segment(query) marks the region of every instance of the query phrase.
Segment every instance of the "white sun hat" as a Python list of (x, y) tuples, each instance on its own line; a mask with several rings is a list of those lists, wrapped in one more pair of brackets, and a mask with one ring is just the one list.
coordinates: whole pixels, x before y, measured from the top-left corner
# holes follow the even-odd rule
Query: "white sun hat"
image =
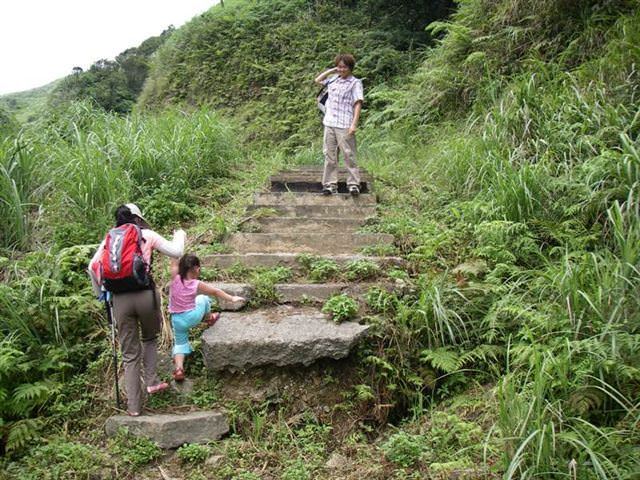
[(131, 213), (139, 217), (143, 221), (148, 223), (146, 219), (143, 216), (138, 206), (132, 203), (125, 204), (125, 205), (131, 212)]

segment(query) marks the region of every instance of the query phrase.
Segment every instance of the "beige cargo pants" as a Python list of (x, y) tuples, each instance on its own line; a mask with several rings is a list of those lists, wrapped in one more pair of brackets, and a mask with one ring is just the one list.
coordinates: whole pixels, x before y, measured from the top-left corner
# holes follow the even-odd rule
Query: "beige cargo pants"
[(333, 185), (337, 185), (338, 181), (338, 151), (342, 152), (343, 157), (348, 173), (347, 182), (347, 186), (355, 185), (360, 187), (360, 175), (359, 170), (356, 164), (356, 156), (357, 152), (355, 135), (348, 135), (348, 128), (341, 128), (325, 126), (323, 139), (324, 169), (322, 183), (324, 188)]

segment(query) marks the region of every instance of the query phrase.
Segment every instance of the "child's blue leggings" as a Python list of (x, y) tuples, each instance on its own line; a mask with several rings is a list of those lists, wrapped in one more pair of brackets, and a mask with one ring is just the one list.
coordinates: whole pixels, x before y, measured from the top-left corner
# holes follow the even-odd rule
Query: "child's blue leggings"
[(172, 355), (181, 354), (188, 355), (193, 351), (188, 339), (189, 330), (203, 321), (204, 316), (211, 312), (211, 299), (206, 295), (197, 295), (195, 299), (195, 308), (185, 312), (171, 314), (171, 319), (174, 336), (174, 345)]

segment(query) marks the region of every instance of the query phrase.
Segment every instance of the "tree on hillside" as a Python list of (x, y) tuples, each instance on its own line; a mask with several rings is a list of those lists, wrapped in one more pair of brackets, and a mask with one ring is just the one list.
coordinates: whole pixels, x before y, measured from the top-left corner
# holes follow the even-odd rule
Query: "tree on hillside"
[(56, 108), (75, 100), (89, 99), (106, 110), (118, 113), (126, 113), (130, 112), (143, 86), (148, 74), (150, 57), (176, 29), (170, 25), (161, 35), (148, 38), (137, 47), (130, 48), (119, 54), (114, 61), (106, 59), (97, 60), (87, 71), (83, 71), (81, 67), (74, 67), (71, 74), (62, 81), (51, 94), (48, 102), (51, 107)]

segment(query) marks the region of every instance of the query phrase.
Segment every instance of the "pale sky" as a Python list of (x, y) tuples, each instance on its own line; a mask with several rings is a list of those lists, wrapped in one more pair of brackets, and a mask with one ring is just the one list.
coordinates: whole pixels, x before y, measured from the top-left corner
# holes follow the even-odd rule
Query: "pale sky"
[(0, 0), (0, 94), (22, 91), (41, 86), (69, 74), (75, 65), (86, 69), (95, 61), (103, 58), (112, 59), (127, 48), (137, 46), (148, 37), (158, 35), (170, 25), (178, 27), (216, 4), (218, 0)]

